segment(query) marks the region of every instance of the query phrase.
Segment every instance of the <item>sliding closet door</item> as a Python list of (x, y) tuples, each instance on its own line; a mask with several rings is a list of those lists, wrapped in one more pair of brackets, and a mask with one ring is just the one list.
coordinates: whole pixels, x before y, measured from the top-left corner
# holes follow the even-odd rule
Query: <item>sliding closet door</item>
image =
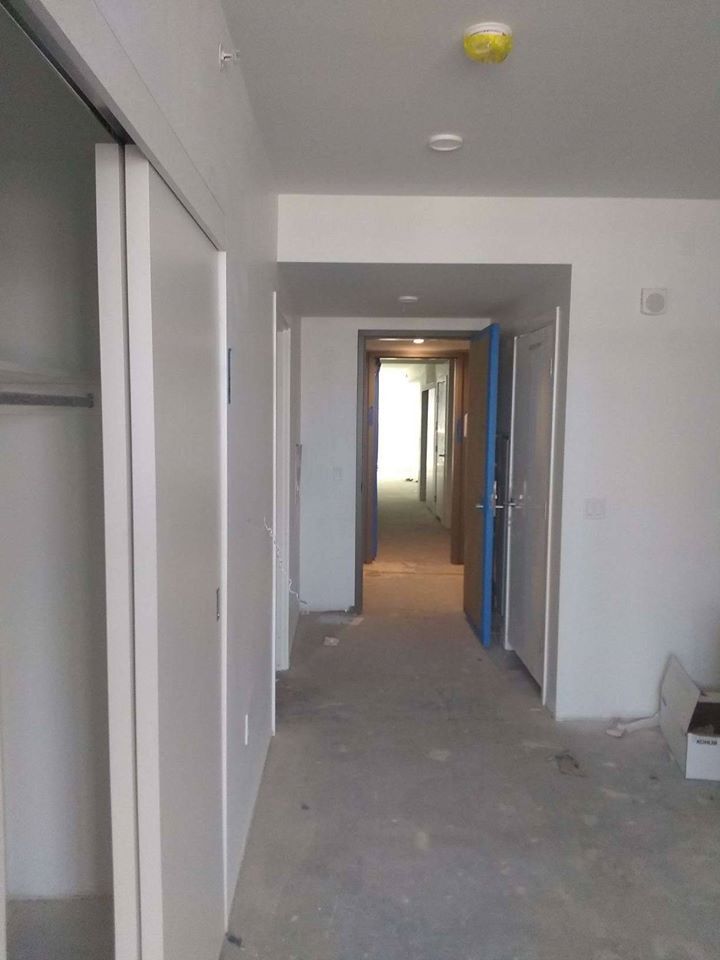
[(220, 563), (220, 352), (219, 253), (163, 181), (135, 148), (127, 148), (125, 163), (133, 509), (138, 813), (142, 960), (214, 960), (219, 954), (224, 936), (223, 803), (221, 712)]
[(105, 530), (106, 622), (108, 686), (108, 719), (111, 797), (114, 927), (116, 960), (139, 960), (140, 939), (135, 732), (134, 632), (133, 616), (130, 409), (128, 370), (128, 336), (126, 298), (124, 164), (123, 147), (101, 143), (95, 149), (99, 328), (102, 398), (103, 475)]

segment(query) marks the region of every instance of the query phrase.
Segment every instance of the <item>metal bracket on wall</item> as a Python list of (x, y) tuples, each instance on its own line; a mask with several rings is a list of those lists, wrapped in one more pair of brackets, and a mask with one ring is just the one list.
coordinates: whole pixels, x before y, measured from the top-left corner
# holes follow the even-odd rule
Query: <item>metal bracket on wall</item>
[(95, 405), (93, 393), (82, 396), (23, 393), (17, 392), (0, 392), (0, 405), (31, 406), (74, 407), (91, 408)]

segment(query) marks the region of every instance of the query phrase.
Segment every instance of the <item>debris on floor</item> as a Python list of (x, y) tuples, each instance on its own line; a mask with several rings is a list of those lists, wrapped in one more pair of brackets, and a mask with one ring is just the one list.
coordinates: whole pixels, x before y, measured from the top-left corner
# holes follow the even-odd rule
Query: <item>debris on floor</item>
[(230, 932), (226, 933), (226, 941), (234, 946), (241, 948), (242, 946), (242, 938)]
[(332, 636), (325, 636), (323, 642), (324, 645), (330, 647), (338, 646), (339, 642), (339, 638)]
[(582, 771), (579, 763), (570, 751), (565, 751), (555, 755), (554, 759), (558, 767), (559, 772), (564, 775), (583, 777), (586, 776)]
[(655, 728), (659, 726), (659, 712), (651, 716), (629, 721), (616, 720), (612, 724), (606, 731), (607, 735), (617, 738), (621, 738), (627, 733), (632, 733), (641, 730)]
[(353, 619), (349, 621), (348, 626), (351, 627), (355, 627), (362, 623), (365, 617), (359, 615), (353, 618)]
[(708, 691), (701, 688), (688, 674), (677, 659), (672, 655), (668, 662), (661, 686), (659, 723), (670, 750), (686, 779), (720, 780), (720, 691)]

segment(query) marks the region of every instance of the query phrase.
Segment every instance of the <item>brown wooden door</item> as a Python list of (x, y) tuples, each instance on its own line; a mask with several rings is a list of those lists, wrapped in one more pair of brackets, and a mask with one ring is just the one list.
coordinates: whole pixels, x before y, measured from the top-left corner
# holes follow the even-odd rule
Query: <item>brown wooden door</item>
[(491, 635), (492, 554), (494, 502), (493, 497), (497, 408), (499, 329), (494, 323), (474, 338), (470, 348), (468, 365), (469, 393), (465, 430), (464, 458), (465, 470), (464, 513), (465, 528), (464, 547), (464, 610), (469, 622), (484, 645), (489, 646)]

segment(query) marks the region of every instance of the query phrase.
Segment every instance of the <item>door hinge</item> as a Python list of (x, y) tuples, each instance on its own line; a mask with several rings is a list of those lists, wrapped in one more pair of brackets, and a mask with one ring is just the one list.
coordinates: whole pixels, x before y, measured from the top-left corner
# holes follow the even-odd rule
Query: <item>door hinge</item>
[(227, 401), (228, 405), (231, 404), (232, 398), (232, 348), (228, 346), (227, 353), (227, 368), (226, 372), (227, 380)]
[(217, 587), (216, 592), (216, 621), (220, 621), (221, 615), (221, 600), (220, 587)]

